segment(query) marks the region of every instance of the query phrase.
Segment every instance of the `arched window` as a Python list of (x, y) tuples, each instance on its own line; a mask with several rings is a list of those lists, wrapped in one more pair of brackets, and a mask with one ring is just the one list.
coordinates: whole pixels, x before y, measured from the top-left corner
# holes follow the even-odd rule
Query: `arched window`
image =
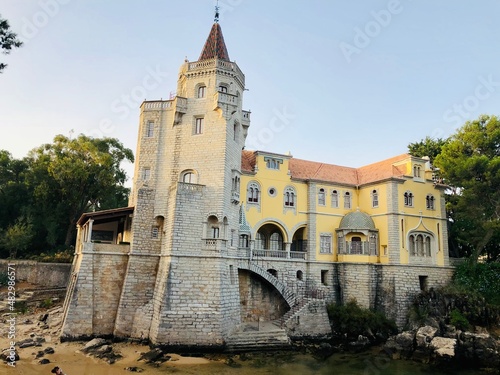
[(325, 190), (322, 188), (320, 188), (318, 192), (318, 205), (323, 206), (325, 205)]
[(224, 93), (228, 93), (228, 89), (227, 85), (223, 84), (219, 85), (219, 92)]
[(426, 208), (430, 210), (434, 210), (434, 199), (433, 195), (430, 194), (426, 196)]
[(192, 171), (187, 171), (182, 174), (182, 182), (187, 183), (196, 184), (197, 182), (197, 178), (196, 174)]
[(371, 194), (372, 198), (372, 207), (378, 207), (379, 203), (378, 198), (378, 192), (377, 190), (373, 190)]
[(296, 203), (295, 202), (296, 197), (295, 196), (295, 190), (291, 187), (287, 187), (286, 189), (285, 187), (284, 198), (284, 206), (287, 207), (295, 207)]
[(220, 224), (218, 218), (215, 216), (210, 216), (207, 221), (207, 228), (208, 232), (207, 234), (207, 238), (211, 238), (215, 239), (219, 238), (220, 232)]
[(417, 178), (421, 178), (421, 165), (415, 165), (414, 168), (414, 177)]
[(247, 193), (247, 202), (255, 204), (260, 202), (260, 186), (255, 182), (251, 182), (248, 184)]
[(338, 200), (338, 194), (337, 190), (333, 190), (331, 194), (331, 207), (334, 208), (338, 208), (339, 203)]
[(349, 192), (345, 192), (344, 197), (344, 208), (346, 209), (350, 209), (351, 207), (351, 196)]
[(432, 257), (433, 235), (427, 232), (414, 232), (409, 235), (408, 240), (409, 242), (408, 247), (410, 256), (421, 257)]
[(404, 205), (410, 207), (414, 206), (413, 205), (413, 194), (409, 191), (408, 191), (404, 193)]

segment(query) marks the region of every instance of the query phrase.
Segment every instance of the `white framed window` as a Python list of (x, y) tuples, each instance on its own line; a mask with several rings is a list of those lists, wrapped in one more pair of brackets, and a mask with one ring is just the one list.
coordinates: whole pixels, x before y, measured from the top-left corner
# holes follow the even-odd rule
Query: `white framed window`
[(153, 137), (154, 135), (154, 122), (152, 121), (148, 121), (146, 127), (146, 137), (149, 138)]
[(266, 163), (266, 167), (269, 169), (279, 170), (280, 168), (280, 164), (284, 163), (283, 162), (283, 160), (279, 159), (266, 157), (264, 160)]
[(339, 197), (338, 192), (337, 190), (333, 190), (331, 194), (331, 207), (334, 208), (338, 208), (339, 206)]
[(421, 166), (419, 165), (414, 165), (413, 170), (413, 176), (417, 178), (421, 178)]
[(197, 98), (204, 98), (206, 94), (206, 86), (204, 85), (200, 85), (197, 90)]
[(344, 195), (344, 208), (346, 209), (350, 209), (351, 207), (351, 194), (349, 192), (345, 192)]
[(320, 235), (320, 253), (323, 254), (331, 254), (332, 252), (332, 235), (323, 233), (321, 234)]
[(295, 207), (296, 205), (296, 195), (295, 190), (291, 187), (286, 187), (284, 193), (284, 206), (287, 207)]
[(413, 207), (413, 194), (409, 191), (408, 191), (404, 193), (404, 205), (408, 207)]
[(321, 188), (320, 188), (318, 192), (318, 205), (323, 206), (325, 206), (326, 202), (325, 193), (325, 189)]
[(249, 203), (256, 204), (260, 203), (260, 186), (255, 182), (251, 182), (248, 184), (247, 191), (247, 202)]
[(142, 181), (146, 181), (150, 180), (151, 176), (151, 169), (148, 167), (143, 167), (141, 173), (141, 179)]
[(203, 132), (204, 122), (204, 118), (202, 117), (198, 117), (195, 119), (195, 123), (194, 134), (202, 134)]
[(435, 199), (433, 195), (430, 194), (426, 196), (426, 208), (429, 210), (434, 210), (435, 208)]
[(408, 247), (410, 256), (421, 257), (432, 257), (432, 250), (433, 238), (431, 234), (426, 232), (411, 232), (408, 238)]
[(379, 206), (378, 192), (377, 190), (373, 190), (371, 193), (372, 199), (372, 207), (375, 208)]

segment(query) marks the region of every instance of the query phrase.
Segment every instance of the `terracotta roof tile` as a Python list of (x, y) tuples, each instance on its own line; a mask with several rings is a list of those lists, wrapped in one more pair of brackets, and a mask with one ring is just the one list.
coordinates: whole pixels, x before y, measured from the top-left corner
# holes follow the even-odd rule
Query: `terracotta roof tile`
[(218, 23), (214, 23), (200, 55), (199, 60), (205, 60), (209, 59), (218, 58), (223, 60), (230, 61), (227, 49), (224, 40), (221, 28)]
[[(313, 180), (352, 185), (362, 185), (372, 182), (381, 181), (390, 178), (403, 176), (407, 173), (406, 169), (406, 165), (393, 165), (410, 158), (409, 154), (403, 154), (359, 168), (354, 168), (292, 158), (289, 161), (289, 167), (292, 178), (307, 180)], [(243, 151), (241, 169), (245, 172), (253, 172), (255, 167), (257, 151)]]

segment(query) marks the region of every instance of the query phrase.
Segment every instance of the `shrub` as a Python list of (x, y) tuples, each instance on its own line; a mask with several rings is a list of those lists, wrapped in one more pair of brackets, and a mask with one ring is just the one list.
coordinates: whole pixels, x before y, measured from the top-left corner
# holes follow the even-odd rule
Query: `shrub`
[(466, 330), (468, 329), (470, 325), (468, 320), (467, 319), (458, 309), (455, 309), (451, 311), (450, 316), (450, 323), (458, 329), (462, 330)]
[(368, 309), (361, 308), (354, 299), (344, 305), (330, 304), (327, 308), (330, 322), (335, 333), (350, 339), (356, 339), (360, 335), (374, 336), (381, 335), (385, 337), (391, 334), (397, 333), (397, 327), (394, 321), (387, 319), (381, 312), (374, 312)]
[(453, 283), (469, 292), (477, 293), (484, 297), (489, 304), (500, 306), (500, 263), (479, 263), (475, 264), (469, 261), (466, 261), (457, 266), (453, 278)]

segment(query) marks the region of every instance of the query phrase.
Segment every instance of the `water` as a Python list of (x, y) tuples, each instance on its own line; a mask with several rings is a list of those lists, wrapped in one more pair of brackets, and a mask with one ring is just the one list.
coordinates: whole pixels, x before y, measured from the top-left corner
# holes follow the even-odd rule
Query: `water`
[(460, 371), (455, 370), (445, 371), (411, 361), (391, 360), (384, 356), (380, 356), (369, 353), (355, 354), (336, 354), (323, 361), (315, 359), (311, 356), (291, 353), (267, 354), (251, 354), (247, 356), (235, 357), (234, 368), (226, 363), (213, 363), (201, 365), (177, 367), (174, 371), (168, 367), (161, 369), (159, 373), (164, 374), (168, 373), (206, 375), (259, 375), (263, 374), (284, 375), (298, 374), (303, 375), (452, 375), (467, 375), (480, 374), (481, 372), (476, 370)]

